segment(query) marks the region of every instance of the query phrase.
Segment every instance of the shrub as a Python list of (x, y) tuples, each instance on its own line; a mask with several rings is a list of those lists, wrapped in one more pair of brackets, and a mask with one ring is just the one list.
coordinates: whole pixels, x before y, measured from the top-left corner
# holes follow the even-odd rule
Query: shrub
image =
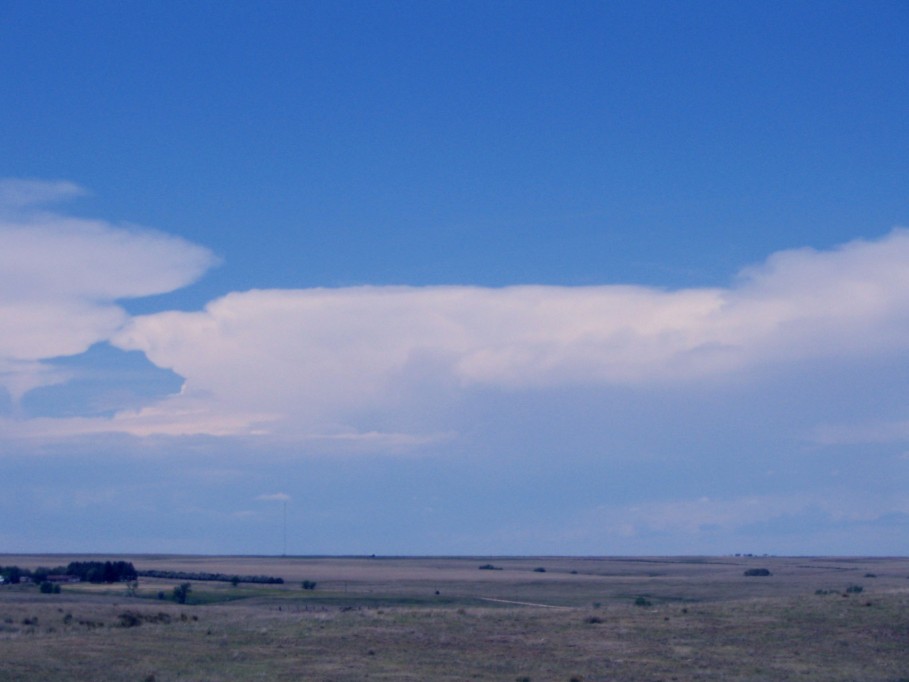
[(172, 599), (178, 603), (185, 604), (187, 600), (188, 596), (191, 591), (191, 583), (182, 583), (182, 584), (173, 588)]
[(759, 576), (771, 576), (772, 574), (768, 569), (764, 568), (752, 568), (744, 571), (744, 576), (752, 577)]
[[(128, 628), (140, 626), (144, 622), (169, 624), (172, 620), (169, 614), (162, 612), (155, 614), (144, 613), (137, 611), (126, 611), (118, 614), (119, 624), (121, 627)], [(185, 614), (183, 618), (185, 621)]]
[(846, 588), (846, 592), (852, 594), (857, 594), (862, 592), (864, 588), (860, 585), (852, 584)]
[(547, 570), (543, 567), (537, 567), (533, 569), (534, 572), (543, 573), (547, 572), (545, 571)]
[(485, 564), (480, 566), (479, 567), (480, 570), (503, 570), (499, 567), (497, 567), (492, 564)]
[(652, 602), (644, 596), (639, 596), (635, 599), (634, 604), (635, 606), (644, 607), (648, 607), (652, 605)]
[(315, 581), (305, 580), (301, 583), (302, 589), (307, 590), (314, 590), (317, 584)]
[(61, 589), (59, 584), (48, 582), (50, 581), (45, 581), (40, 583), (39, 588), (41, 593), (48, 594), (60, 593)]
[(120, 626), (125, 628), (136, 627), (142, 624), (142, 618), (140, 614), (136, 612), (129, 611), (118, 614), (118, 618), (120, 622)]

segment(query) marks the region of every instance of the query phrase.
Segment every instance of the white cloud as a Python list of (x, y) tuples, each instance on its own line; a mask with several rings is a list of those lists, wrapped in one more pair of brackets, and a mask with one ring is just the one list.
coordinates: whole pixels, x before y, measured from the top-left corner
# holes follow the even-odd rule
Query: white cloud
[(291, 496), (285, 493), (281, 492), (269, 494), (264, 494), (258, 495), (255, 499), (259, 501), (271, 501), (286, 502), (291, 500)]
[(7, 212), (37, 205), (45, 205), (86, 194), (85, 190), (74, 183), (67, 181), (52, 181), (9, 179), (0, 179), (0, 212)]
[[(198, 312), (166, 312), (129, 318), (116, 300), (170, 291), (190, 283), (215, 262), (209, 250), (157, 232), (39, 211), (38, 203), (75, 196), (82, 190), (68, 183), (0, 182), (0, 294), (0, 385), (16, 399), (35, 387), (64, 382), (69, 375), (45, 362), (50, 358), (81, 353), (94, 343), (107, 340), (124, 350), (142, 350), (152, 362), (186, 378), (181, 393), (137, 411), (123, 411), (111, 419), (35, 419), (2, 428), (25, 435), (119, 431), (139, 435), (248, 435), (396, 449), (448, 439), (451, 427), (443, 417), (448, 404), (476, 389), (514, 391), (583, 385), (657, 388), (691, 382), (745, 381), (753, 370), (781, 364), (796, 372), (801, 360), (840, 361), (909, 350), (909, 231), (896, 230), (876, 241), (856, 241), (826, 252), (803, 249), (775, 253), (762, 264), (744, 270), (731, 287), (669, 290), (638, 286), (384, 287), (233, 292), (215, 300)], [(405, 415), (434, 408), (443, 416), (431, 425)]]
[(884, 420), (875, 420), (867, 422), (844, 424), (825, 424), (814, 427), (810, 435), (810, 440), (822, 445), (875, 444), (904, 442), (909, 441), (909, 420), (888, 421)]
[(101, 221), (77, 219), (38, 210), (35, 204), (74, 196), (82, 190), (69, 183), (3, 181), (0, 188), (0, 218), (0, 354), (0, 384), (16, 398), (33, 387), (61, 382), (67, 377), (41, 363), (44, 359), (81, 353), (94, 343), (110, 338), (128, 319), (124, 311), (114, 301), (167, 292), (191, 283), (213, 264), (214, 258), (208, 250), (175, 237), (140, 228), (114, 226)]
[(909, 514), (909, 498), (903, 493), (891, 494), (879, 493), (870, 499), (865, 491), (849, 487), (834, 489), (806, 489), (793, 493), (751, 494), (721, 498), (697, 498), (641, 501), (626, 505), (604, 505), (585, 510), (549, 529), (538, 529), (532, 541), (555, 544), (567, 538), (581, 547), (624, 547), (631, 553), (652, 551), (656, 541), (662, 554), (713, 554), (735, 552), (778, 552), (792, 554), (816, 553), (828, 543), (842, 553), (861, 553), (864, 538), (858, 539), (855, 534), (872, 535), (893, 516)]
[(253, 291), (224, 295), (199, 312), (173, 312), (137, 317), (112, 338), (119, 347), (144, 351), (152, 362), (186, 377), (185, 392), (129, 420), (171, 420), (185, 431), (211, 432), (206, 424), (232, 424), (236, 432), (332, 432), (358, 429), (351, 421), (359, 410), (395, 410), (415, 401), (432, 401), (437, 394), (479, 386), (510, 390), (571, 385), (655, 386), (681, 382), (739, 378), (751, 368), (812, 358), (831, 359), (909, 349), (909, 231), (896, 230), (878, 241), (857, 241), (828, 252), (797, 250), (774, 254), (765, 264), (745, 270), (733, 287), (672, 291), (630, 286), (561, 287), (519, 286), (494, 289), (471, 287), (364, 287), (329, 289)]

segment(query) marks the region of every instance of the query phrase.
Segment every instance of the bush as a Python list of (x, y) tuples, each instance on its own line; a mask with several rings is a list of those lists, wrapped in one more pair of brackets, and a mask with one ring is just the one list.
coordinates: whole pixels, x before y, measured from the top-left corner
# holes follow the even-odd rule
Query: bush
[(302, 589), (307, 590), (314, 590), (317, 584), (315, 581), (305, 580), (301, 583)]
[(61, 589), (59, 584), (48, 582), (50, 581), (45, 581), (40, 583), (39, 588), (41, 593), (47, 594), (51, 594), (60, 593)]
[(118, 618), (120, 622), (120, 626), (125, 628), (136, 627), (142, 624), (142, 615), (136, 612), (128, 611), (119, 614)]
[[(169, 614), (162, 612), (156, 614), (152, 614), (135, 611), (126, 611), (118, 614), (119, 624), (121, 627), (128, 628), (140, 626), (143, 622), (168, 624), (172, 622), (172, 618)], [(181, 619), (186, 620), (185, 614), (181, 614)]]
[(485, 564), (480, 566), (479, 567), (480, 570), (503, 570), (499, 567), (497, 567), (492, 564)]
[(180, 604), (185, 604), (191, 591), (191, 583), (182, 583), (182, 584), (173, 588), (172, 599)]
[(744, 571), (744, 576), (752, 577), (759, 576), (771, 576), (772, 574), (768, 569), (764, 568), (752, 568)]
[(635, 599), (634, 604), (636, 606), (643, 607), (647, 607), (652, 606), (652, 602), (644, 596), (639, 596)]
[(846, 593), (857, 594), (863, 592), (863, 588), (861, 585), (851, 584), (846, 589)]
[(547, 572), (545, 571), (547, 570), (543, 567), (537, 567), (533, 569), (534, 572), (543, 573)]

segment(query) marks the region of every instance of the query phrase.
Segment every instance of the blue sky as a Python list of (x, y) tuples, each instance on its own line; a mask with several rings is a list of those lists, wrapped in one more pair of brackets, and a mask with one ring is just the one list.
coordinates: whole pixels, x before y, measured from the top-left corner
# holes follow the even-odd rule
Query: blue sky
[(909, 523), (909, 369), (909, 9), (905, 3), (199, 2), (8, 2), (0, 8), (0, 357), (0, 518), (0, 551), (277, 553), (283, 550), (282, 511), (287, 504), (289, 553), (440, 553), (657, 554), (730, 552), (904, 554)]

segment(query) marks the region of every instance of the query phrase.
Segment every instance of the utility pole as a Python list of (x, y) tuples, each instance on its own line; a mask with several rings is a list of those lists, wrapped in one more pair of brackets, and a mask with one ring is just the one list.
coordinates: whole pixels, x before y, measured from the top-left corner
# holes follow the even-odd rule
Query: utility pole
[(287, 531), (286, 518), (287, 504), (286, 499), (283, 504), (283, 535), (282, 556), (286, 557), (286, 549)]

